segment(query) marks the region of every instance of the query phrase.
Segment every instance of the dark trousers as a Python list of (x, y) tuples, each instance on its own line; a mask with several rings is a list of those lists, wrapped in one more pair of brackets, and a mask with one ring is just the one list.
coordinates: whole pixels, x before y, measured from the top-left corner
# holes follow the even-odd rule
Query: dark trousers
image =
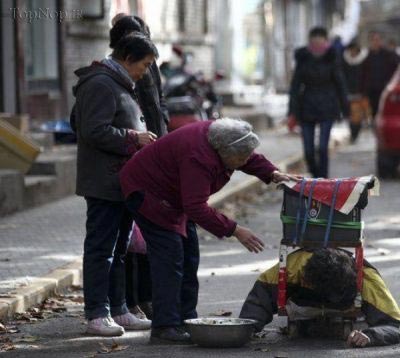
[(166, 230), (156, 225), (138, 213), (143, 197), (141, 193), (136, 193), (127, 200), (127, 205), (133, 214), (135, 222), (139, 227), (146, 242), (151, 271), (153, 316), (152, 327), (163, 327), (180, 326), (185, 319), (197, 318), (196, 308), (197, 304), (199, 285), (197, 277), (197, 272), (199, 264), (199, 244), (195, 224), (190, 221), (187, 226), (188, 237), (184, 238), (177, 233)]
[[(305, 121), (301, 123), (304, 152), (304, 153), (309, 172), (315, 177), (320, 177), (327, 178), (328, 176), (329, 159), (328, 154), (329, 154), (328, 150), (331, 128), (332, 130), (333, 120), (326, 120), (319, 123), (308, 121), (310, 122)], [(318, 154), (318, 159), (316, 158), (315, 143), (315, 129), (318, 123), (320, 125), (320, 138)]]
[(150, 268), (150, 264), (147, 255), (129, 252), (126, 254), (126, 303), (130, 309), (139, 304), (152, 301), (151, 277)]
[(110, 312), (112, 316), (120, 315), (128, 312), (125, 300), (125, 265), (124, 261), (127, 250), (132, 224), (132, 216), (123, 202), (115, 202), (99, 199), (86, 197), (87, 207), (86, 236), (84, 244), (83, 271), (83, 282), (85, 309), (85, 314), (87, 319), (92, 319), (107, 316)]
[(379, 103), (382, 92), (382, 90), (369, 90), (368, 93), (368, 99), (371, 107), (372, 115), (372, 119), (373, 123), (375, 121), (375, 117), (378, 111), (379, 107)]

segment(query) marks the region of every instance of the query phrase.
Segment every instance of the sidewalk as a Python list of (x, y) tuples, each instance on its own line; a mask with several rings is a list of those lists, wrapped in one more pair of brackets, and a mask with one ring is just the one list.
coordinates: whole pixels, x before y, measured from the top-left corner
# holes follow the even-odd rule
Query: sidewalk
[[(54, 270), (77, 261), (82, 255), (86, 210), (84, 201), (81, 197), (72, 196), (58, 201), (11, 215), (0, 219), (0, 321), (3, 314), (11, 312), (5, 305), (11, 306), (8, 295), (20, 297), (20, 305), (13, 309), (23, 310), (27, 308), (28, 303), (24, 296), (29, 289), (35, 282), (38, 290), (43, 283), (51, 280), (42, 278)], [(290, 157), (296, 157), (303, 155), (299, 136), (288, 135), (284, 129), (262, 133), (259, 151), (279, 167), (283, 161)], [(230, 183), (223, 189), (222, 193), (230, 191), (237, 185), (246, 181), (249, 177), (243, 173), (238, 172), (234, 174)], [(58, 283), (59, 278), (50, 279)], [(61, 277), (60, 273), (52, 276)]]

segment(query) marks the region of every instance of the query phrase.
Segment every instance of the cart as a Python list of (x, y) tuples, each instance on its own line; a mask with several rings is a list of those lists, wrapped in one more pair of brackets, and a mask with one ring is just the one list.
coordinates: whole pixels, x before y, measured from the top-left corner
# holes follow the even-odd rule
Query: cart
[[(278, 297), (277, 296), (278, 316), (288, 316), (287, 327), (287, 332), (290, 338), (296, 338), (308, 326), (330, 326), (332, 336), (347, 338), (353, 328), (353, 324), (361, 315), (364, 253), (363, 248), (364, 237), (363, 232), (363, 223), (361, 219), (361, 213), (368, 203), (368, 190), (374, 187), (376, 178), (372, 176), (367, 177), (340, 179), (304, 179), (299, 183), (292, 183), (292, 185), (284, 185), (284, 199), (281, 214), (281, 218), (283, 225), (283, 238), (280, 243), (279, 256)], [(357, 273), (357, 294), (352, 307), (344, 311), (320, 309), (320, 316), (309, 320), (292, 320), (287, 314), (287, 259), (289, 248), (320, 248), (318, 247), (341, 248), (352, 248), (355, 252), (355, 262)]]

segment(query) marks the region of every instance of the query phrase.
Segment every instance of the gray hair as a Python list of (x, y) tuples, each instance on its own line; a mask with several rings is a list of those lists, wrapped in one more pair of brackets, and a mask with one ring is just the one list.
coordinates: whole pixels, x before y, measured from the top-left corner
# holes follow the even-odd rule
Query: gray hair
[(249, 123), (239, 119), (223, 118), (217, 120), (210, 125), (208, 135), (208, 140), (212, 147), (223, 157), (229, 157), (245, 155), (250, 155), (256, 147), (260, 144), (258, 136), (252, 132), (252, 127)]

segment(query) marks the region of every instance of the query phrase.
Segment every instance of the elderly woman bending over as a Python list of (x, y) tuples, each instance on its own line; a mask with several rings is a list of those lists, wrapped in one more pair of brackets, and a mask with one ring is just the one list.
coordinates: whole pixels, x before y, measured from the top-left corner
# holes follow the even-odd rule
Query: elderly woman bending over
[(208, 206), (207, 202), (211, 194), (216, 193), (229, 181), (234, 170), (238, 169), (248, 174), (255, 175), (267, 184), (296, 178), (281, 172), (262, 155), (254, 153), (254, 149), (259, 145), (259, 139), (248, 122), (232, 119), (200, 122), (183, 127), (173, 132), (144, 148), (128, 161), (120, 173), (120, 180), (127, 204), (141, 230), (147, 244), (152, 277), (153, 303), (153, 316), (151, 342), (184, 343), (190, 340), (190, 336), (180, 328), (184, 320), (197, 317), (196, 309), (199, 286), (197, 276), (199, 261), (199, 246), (195, 223), (219, 238), (234, 236), (250, 251), (257, 253), (263, 250), (264, 243), (250, 230), (239, 225), (216, 210)]

